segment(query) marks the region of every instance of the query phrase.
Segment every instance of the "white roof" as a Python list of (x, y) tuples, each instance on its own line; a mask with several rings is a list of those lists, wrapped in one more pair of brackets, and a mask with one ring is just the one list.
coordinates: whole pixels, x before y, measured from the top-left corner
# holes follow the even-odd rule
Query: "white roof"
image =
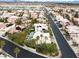
[(34, 26), (38, 26), (47, 27), (47, 25), (45, 24), (37, 23), (35, 24), (34, 25)]
[(79, 44), (79, 37), (73, 37), (75, 42), (78, 44)]
[(35, 32), (35, 35), (34, 33), (33, 38), (37, 38), (36, 37), (41, 35), (41, 32), (37, 31), (39, 32)]
[(62, 18), (64, 19), (60, 19), (60, 21), (65, 22), (63, 23), (68, 22), (69, 22), (69, 20)]
[(8, 17), (11, 18), (20, 18), (17, 16), (10, 16), (12, 17)]
[(23, 14), (23, 16), (29, 17), (29, 14)]
[(56, 18), (57, 20), (61, 20), (62, 22), (63, 18), (63, 17), (59, 15), (57, 15)]
[[(34, 23), (35, 31), (45, 29), (46, 29), (47, 31), (48, 27), (46, 24), (36, 23), (35, 25)], [(42, 27), (37, 27), (40, 26)]]
[(22, 10), (17, 10), (17, 12), (22, 12)]
[(35, 33), (33, 36), (33, 38), (36, 38), (38, 35), (40, 37), (41, 33), (43, 36), (43, 37), (48, 36), (46, 37), (50, 37), (50, 34), (48, 33), (43, 33), (39, 32), (40, 31), (36, 32)]
[(74, 21), (79, 21), (79, 18), (74, 18)]
[[(48, 33), (36, 32), (35, 33), (33, 36), (34, 39), (38, 38), (36, 37), (39, 36), (39, 41), (38, 39), (39, 44), (42, 43), (46, 42), (47, 43), (51, 43), (51, 41), (50, 34)], [(42, 34), (42, 39), (41, 37)], [(46, 38), (47, 36), (47, 40)]]
[(7, 13), (5, 13), (1, 16), (4, 17), (10, 17), (11, 15)]
[(72, 26), (67, 26), (67, 29), (69, 33), (79, 33), (79, 27), (78, 26), (74, 26), (70, 25)]

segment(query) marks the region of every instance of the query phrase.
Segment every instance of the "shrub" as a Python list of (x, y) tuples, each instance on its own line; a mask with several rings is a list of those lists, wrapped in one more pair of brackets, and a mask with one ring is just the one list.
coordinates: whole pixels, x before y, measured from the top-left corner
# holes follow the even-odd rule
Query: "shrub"
[(57, 44), (52, 43), (54, 44), (48, 44), (44, 43), (40, 45), (36, 48), (36, 51), (47, 55), (54, 56), (58, 55), (58, 51), (56, 45)]
[(25, 32), (20, 32), (18, 33), (9, 34), (8, 36), (9, 38), (10, 39), (17, 43), (21, 45), (23, 45), (25, 40), (26, 36)]
[(21, 19), (18, 19), (14, 22), (18, 25), (21, 25), (22, 23)]
[(31, 40), (27, 40), (26, 42), (26, 46), (33, 48), (35, 48), (36, 44), (35, 42), (37, 41), (34, 39)]

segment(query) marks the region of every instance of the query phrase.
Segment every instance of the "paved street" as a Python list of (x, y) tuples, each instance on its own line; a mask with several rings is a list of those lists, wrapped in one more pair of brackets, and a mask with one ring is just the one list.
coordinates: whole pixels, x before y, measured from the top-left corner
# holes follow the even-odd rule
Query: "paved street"
[[(44, 58), (44, 57), (36, 54), (23, 49), (19, 47), (19, 48), (20, 48), (21, 51), (20, 52), (18, 56), (18, 58)], [(14, 51), (15, 47), (17, 47), (19, 46), (17, 46), (14, 44), (4, 39), (2, 39), (6, 41), (6, 44), (3, 49), (5, 51), (12, 56), (15, 57), (15, 55)]]
[(52, 28), (57, 41), (60, 48), (62, 54), (62, 58), (76, 58), (76, 56), (69, 45), (66, 41), (65, 39), (58, 28), (57, 27), (53, 20), (54, 20), (54, 17), (51, 18), (52, 15), (51, 14), (47, 16)]

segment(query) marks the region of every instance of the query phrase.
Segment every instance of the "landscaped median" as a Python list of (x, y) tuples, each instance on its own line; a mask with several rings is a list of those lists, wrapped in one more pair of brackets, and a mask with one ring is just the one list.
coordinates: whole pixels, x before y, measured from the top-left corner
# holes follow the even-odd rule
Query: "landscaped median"
[[(34, 53), (38, 54), (38, 55), (44, 56), (44, 57), (62, 57), (60, 56), (60, 51), (58, 47), (54, 37), (53, 31), (51, 30), (51, 28), (48, 22), (46, 23), (48, 25), (48, 30), (45, 30), (43, 31), (42, 35), (38, 36), (35, 39), (34, 38), (32, 38), (33, 36), (31, 34), (33, 34), (33, 32), (35, 32), (35, 30), (33, 26), (35, 24), (39, 23), (35, 20), (35, 23), (33, 19), (32, 23), (30, 24), (30, 26), (28, 26), (29, 27), (22, 31), (21, 32), (13, 33), (11, 34), (11, 33), (6, 33), (6, 37), (8, 37), (7, 40), (8, 40), (16, 45), (18, 45), (20, 47), (26, 50), (33, 52)], [(50, 38), (49, 38), (45, 36), (45, 37), (43, 37), (43, 33), (49, 33), (50, 34)], [(43, 39), (43, 40), (39, 41), (40, 39)], [(17, 47), (16, 50), (19, 50), (20, 51)], [(43, 40), (46, 40), (43, 42)], [(29, 36), (30, 34), (31, 36)], [(49, 39), (49, 41), (47, 41)], [(44, 39), (44, 38), (46, 38)], [(52, 39), (50, 40), (50, 39)], [(15, 52), (16, 52), (16, 51)], [(17, 56), (17, 55), (16, 56)]]

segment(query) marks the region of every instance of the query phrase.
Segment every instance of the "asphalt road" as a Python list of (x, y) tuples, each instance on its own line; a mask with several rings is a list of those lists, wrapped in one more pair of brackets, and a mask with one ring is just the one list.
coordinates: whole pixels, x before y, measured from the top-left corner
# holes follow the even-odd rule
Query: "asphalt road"
[(5, 40), (6, 44), (3, 49), (5, 51), (12, 56), (15, 57), (15, 55), (14, 51), (15, 47), (17, 47), (21, 50), (20, 51), (18, 55), (18, 58), (44, 58), (44, 57), (31, 52), (23, 49), (8, 41), (4, 39), (1, 40)]
[(75, 54), (65, 39), (61, 33), (57, 26), (54, 22), (55, 21), (52, 21), (56, 19), (52, 16), (54, 15), (48, 14), (50, 15), (47, 15), (49, 22), (53, 30), (55, 36), (60, 49), (62, 54), (62, 58), (76, 58), (76, 55)]

